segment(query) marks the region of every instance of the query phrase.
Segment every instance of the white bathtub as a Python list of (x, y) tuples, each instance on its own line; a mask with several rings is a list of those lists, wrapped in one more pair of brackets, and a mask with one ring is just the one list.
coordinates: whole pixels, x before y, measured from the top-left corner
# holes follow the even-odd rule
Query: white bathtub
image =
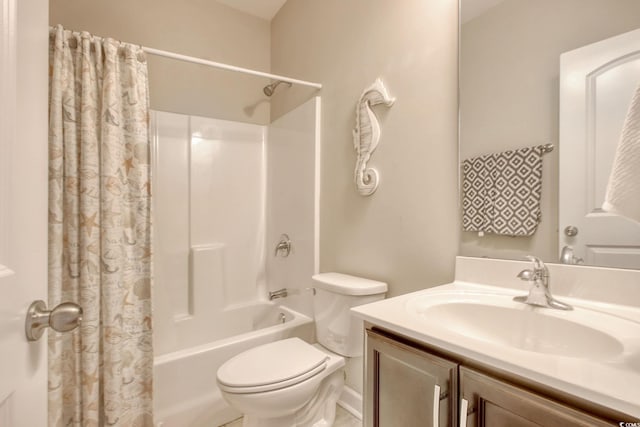
[[(271, 303), (261, 303), (237, 309), (246, 312), (245, 316), (252, 318), (252, 330), (207, 344), (178, 351), (156, 357), (154, 361), (154, 392), (155, 422), (157, 427), (216, 427), (242, 415), (224, 402), (216, 383), (216, 372), (225, 361), (241, 352), (258, 345), (294, 336), (313, 342), (313, 319), (294, 311)], [(233, 326), (229, 324), (229, 330), (234, 330)], [(237, 312), (230, 318), (237, 317)]]

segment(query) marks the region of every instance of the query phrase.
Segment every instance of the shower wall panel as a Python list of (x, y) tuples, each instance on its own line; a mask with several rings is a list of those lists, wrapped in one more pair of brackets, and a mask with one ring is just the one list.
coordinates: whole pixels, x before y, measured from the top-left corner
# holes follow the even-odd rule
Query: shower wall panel
[(159, 112), (154, 111), (152, 125), (155, 130), (153, 176), (153, 190), (154, 263), (155, 289), (170, 298), (154, 299), (155, 327), (162, 327), (166, 319), (156, 314), (171, 312), (171, 318), (189, 315), (189, 294), (185, 291), (186, 279), (189, 273), (189, 175), (185, 172), (189, 171), (189, 116)]
[(154, 322), (156, 355), (162, 354), (214, 341), (233, 334), (233, 326), (221, 321), (224, 311), (230, 308), (253, 303), (264, 296), (265, 173), (265, 127), (256, 125), (162, 112), (153, 112), (154, 140)]
[[(284, 288), (293, 289), (286, 301), (286, 305), (309, 316), (313, 316), (311, 281), (311, 276), (318, 272), (319, 198), (320, 98), (314, 97), (276, 120), (269, 127), (269, 135), (267, 147), (267, 210), (266, 257), (267, 282), (269, 290)], [(292, 249), (288, 257), (274, 256), (274, 249), (284, 232), (290, 237)]]
[(223, 244), (225, 305), (241, 304), (256, 301), (256, 283), (263, 279), (264, 263), (265, 149), (266, 129), (262, 126), (198, 117), (191, 117), (191, 245)]

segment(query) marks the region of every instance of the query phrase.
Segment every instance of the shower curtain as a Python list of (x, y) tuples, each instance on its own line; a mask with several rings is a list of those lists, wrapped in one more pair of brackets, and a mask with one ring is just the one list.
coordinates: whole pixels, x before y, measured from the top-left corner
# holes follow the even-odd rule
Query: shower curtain
[(146, 61), (139, 47), (109, 39), (101, 39), (86, 33), (72, 33), (59, 26), (52, 31), (50, 42), (49, 207), (49, 303), (51, 307), (63, 301), (75, 301), (85, 310), (81, 327), (72, 334), (49, 333), (49, 426), (152, 426), (152, 375), (153, 361), (151, 315), (151, 197), (148, 89)]

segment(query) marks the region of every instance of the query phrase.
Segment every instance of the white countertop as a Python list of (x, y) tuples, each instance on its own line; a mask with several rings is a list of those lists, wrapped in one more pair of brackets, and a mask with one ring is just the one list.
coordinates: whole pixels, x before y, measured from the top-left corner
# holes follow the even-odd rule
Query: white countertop
[[(438, 324), (437, 319), (426, 319), (407, 310), (407, 304), (417, 298), (453, 290), (461, 292), (494, 292), (508, 297), (527, 294), (522, 290), (457, 281), (452, 283), (352, 308), (352, 312), (358, 317), (380, 327), (415, 340), (505, 371), (640, 419), (640, 337), (632, 336), (630, 346), (626, 347), (624, 355), (602, 360), (590, 360), (586, 354), (584, 358), (547, 354), (500, 345), (454, 332)], [(640, 307), (614, 304), (564, 296), (561, 300), (574, 306), (610, 314), (640, 324)]]

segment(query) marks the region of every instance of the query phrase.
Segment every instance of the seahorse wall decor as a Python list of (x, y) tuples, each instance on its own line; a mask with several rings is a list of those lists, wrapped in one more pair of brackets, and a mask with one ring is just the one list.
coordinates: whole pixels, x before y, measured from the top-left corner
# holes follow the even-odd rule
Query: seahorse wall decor
[(378, 186), (379, 180), (378, 172), (373, 168), (367, 168), (367, 164), (373, 152), (377, 147), (381, 134), (378, 120), (372, 109), (372, 106), (383, 104), (388, 107), (392, 106), (395, 100), (389, 94), (382, 81), (378, 78), (371, 86), (364, 90), (357, 104), (356, 111), (356, 125), (353, 131), (353, 142), (357, 155), (357, 159), (354, 176), (357, 189), (360, 195), (365, 196), (369, 196), (375, 192)]

